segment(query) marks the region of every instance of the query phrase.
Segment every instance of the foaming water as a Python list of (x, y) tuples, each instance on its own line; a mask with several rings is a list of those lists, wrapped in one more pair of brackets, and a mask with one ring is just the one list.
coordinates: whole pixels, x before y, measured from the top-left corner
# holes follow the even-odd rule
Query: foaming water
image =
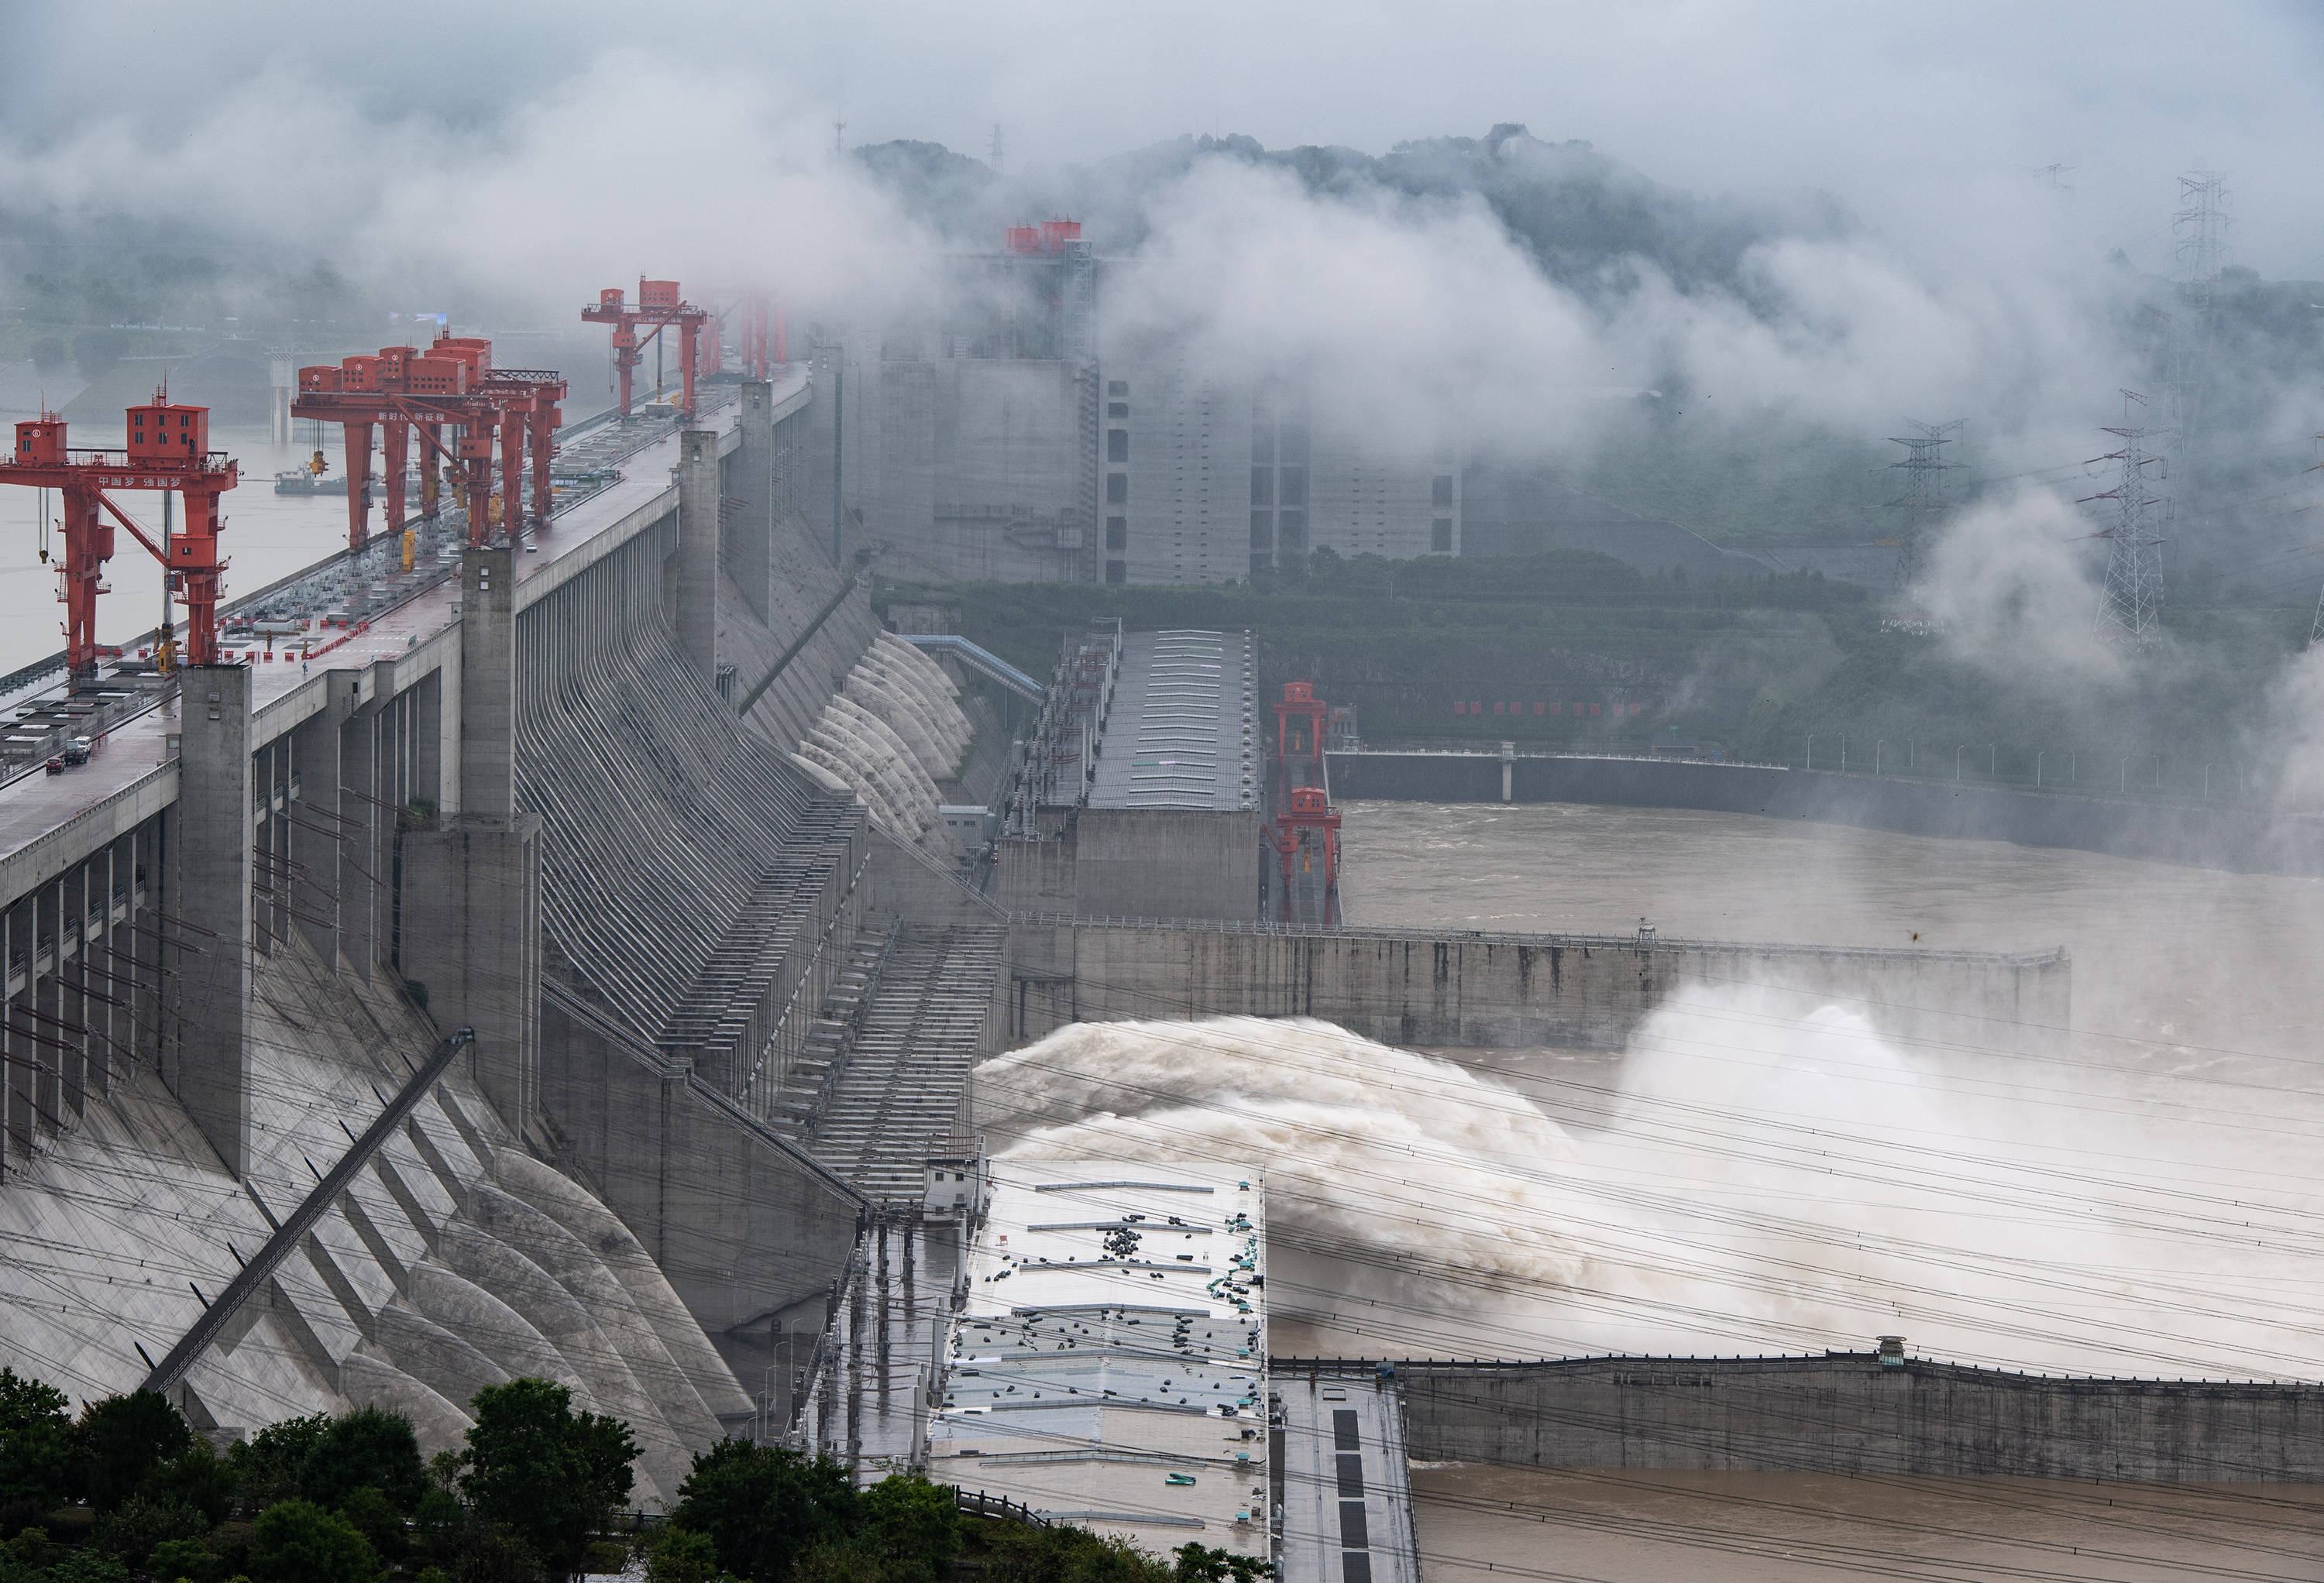
[(2051, 1371), (2242, 1377), (2312, 1377), (2324, 1337), (2310, 1317), (2324, 1275), (2314, 1104), (2171, 1077), (2096, 1072), (2077, 1063), (1895, 1048), (1854, 1014), (1828, 1007), (1803, 1016), (1761, 989), (1685, 990), (1645, 1021), (1618, 1063), (1500, 1062), (1499, 1070), (1379, 1045), (1325, 1023), (1248, 1018), (1074, 1026), (980, 1069), (978, 1103), (996, 1145), (1017, 1155), (1219, 1158), (1267, 1170), (1274, 1348), (1365, 1356), (1517, 1357), (1605, 1353), (1757, 1353), (1866, 1348), (1878, 1333), (1905, 1333), (1918, 1355)]

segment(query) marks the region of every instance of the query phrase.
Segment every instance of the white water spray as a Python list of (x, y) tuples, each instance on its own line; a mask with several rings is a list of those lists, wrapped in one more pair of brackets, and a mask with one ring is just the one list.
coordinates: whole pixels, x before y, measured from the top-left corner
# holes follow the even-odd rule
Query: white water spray
[(1639, 1027), (1615, 1075), (1583, 1057), (1550, 1069), (1578, 1075), (1506, 1083), (1450, 1061), (1380, 1045), (1324, 1023), (1254, 1019), (1076, 1026), (987, 1063), (977, 1078), (982, 1124), (1006, 1153), (1028, 1156), (1216, 1157), (1268, 1170), (1273, 1307), (1293, 1345), (1370, 1357), (1759, 1353), (1864, 1349), (1881, 1333), (1904, 1333), (1920, 1355), (2071, 1373), (2314, 1377), (2324, 1350), (2311, 1301), (2324, 1267), (2315, 1171), (2283, 1187), (2218, 1131), (2169, 1126), (2173, 1093), (2116, 1079), (2078, 1083), (2074, 1069), (1985, 1057), (1899, 1053), (1857, 1017), (1829, 1008), (1803, 1018), (1748, 989), (1684, 991)]

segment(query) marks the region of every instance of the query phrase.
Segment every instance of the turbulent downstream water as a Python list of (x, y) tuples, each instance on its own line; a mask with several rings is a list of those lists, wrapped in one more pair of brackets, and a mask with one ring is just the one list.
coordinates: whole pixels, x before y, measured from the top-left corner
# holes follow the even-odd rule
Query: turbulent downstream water
[[(1627, 933), (1646, 916), (1665, 935), (1970, 949), (2068, 947), (2074, 954), (2073, 1038), (2044, 1060), (1952, 1046), (1899, 1048), (1837, 1007), (1803, 1017), (1746, 984), (1681, 995), (1639, 1028), (1625, 1052), (1389, 1050), (1323, 1025), (1248, 1021), (1074, 1027), (982, 1070), (979, 1097), (1001, 1147), (1265, 1162), (1276, 1353), (1529, 1357), (1590, 1352), (1750, 1353), (1866, 1347), (1877, 1333), (1904, 1333), (1916, 1355), (2058, 1372), (2316, 1379), (2324, 1353), (2324, 1177), (2315, 1031), (2324, 895), (2314, 882), (1711, 814), (1549, 806), (1358, 805), (1346, 811), (1350, 923)], [(1904, 1481), (1638, 1476), (1613, 1484), (1516, 1469), (1442, 1468), (1422, 1478), (1421, 1543), (1434, 1574), (1498, 1564), (1558, 1577), (1783, 1578), (1858, 1574), (1930, 1576), (2159, 1577), (2201, 1557), (2248, 1577), (2320, 1577), (2318, 1490), (2133, 1492)]]

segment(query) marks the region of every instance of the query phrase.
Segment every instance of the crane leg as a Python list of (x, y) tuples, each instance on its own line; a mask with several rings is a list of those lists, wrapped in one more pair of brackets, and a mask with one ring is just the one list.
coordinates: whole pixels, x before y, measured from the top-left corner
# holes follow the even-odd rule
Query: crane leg
[(60, 596), (66, 608), (65, 627), (69, 671), (75, 685), (94, 681), (97, 676), (96, 606), (106, 564), (113, 550), (114, 529), (102, 516), (94, 490), (69, 487), (63, 491), (65, 553)]
[(371, 495), (372, 424), (366, 423), (344, 424), (349, 524), (349, 549), (361, 550), (368, 539), (368, 511)]

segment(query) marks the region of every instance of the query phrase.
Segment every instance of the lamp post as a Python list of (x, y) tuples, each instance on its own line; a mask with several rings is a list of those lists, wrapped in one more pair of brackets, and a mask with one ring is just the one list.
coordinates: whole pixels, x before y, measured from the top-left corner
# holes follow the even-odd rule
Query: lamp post
[(1811, 733), (1806, 740), (1806, 760), (1805, 768), (1812, 771), (1812, 748), (1813, 737)]
[(1875, 773), (1877, 778), (1881, 772), (1881, 760), (1882, 750), (1884, 743), (1883, 740), (1876, 740), (1876, 758)]

